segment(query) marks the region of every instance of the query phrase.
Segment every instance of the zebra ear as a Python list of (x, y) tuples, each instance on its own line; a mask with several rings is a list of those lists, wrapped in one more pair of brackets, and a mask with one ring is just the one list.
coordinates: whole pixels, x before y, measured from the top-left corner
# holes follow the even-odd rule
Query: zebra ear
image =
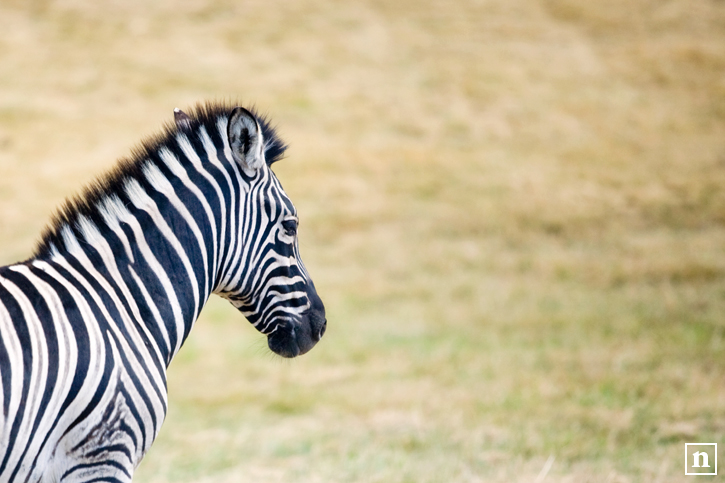
[(265, 165), (265, 156), (262, 148), (263, 144), (263, 138), (261, 128), (254, 115), (247, 110), (241, 107), (236, 107), (232, 112), (228, 123), (227, 134), (233, 158), (246, 170), (256, 170)]
[(174, 117), (176, 125), (180, 129), (191, 129), (191, 120), (188, 115), (178, 108), (174, 108)]

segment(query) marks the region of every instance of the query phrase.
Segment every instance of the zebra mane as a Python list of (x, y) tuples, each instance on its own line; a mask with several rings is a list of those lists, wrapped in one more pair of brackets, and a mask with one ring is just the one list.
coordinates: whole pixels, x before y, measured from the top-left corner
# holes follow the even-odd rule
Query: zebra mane
[[(67, 227), (76, 232), (79, 219), (87, 218), (100, 227), (104, 224), (99, 205), (107, 198), (115, 195), (122, 200), (128, 199), (124, 188), (128, 180), (135, 179), (143, 183), (144, 177), (143, 169), (148, 164), (162, 165), (158, 153), (161, 148), (168, 147), (176, 153), (176, 136), (181, 133), (186, 135), (193, 144), (200, 143), (198, 132), (200, 127), (204, 126), (209, 136), (214, 140), (215, 144), (224, 142), (218, 139), (217, 120), (221, 117), (228, 118), (236, 105), (228, 102), (207, 102), (198, 104), (188, 111), (189, 121), (180, 126), (172, 121), (165, 122), (160, 132), (145, 139), (139, 144), (131, 149), (131, 156), (120, 159), (111, 170), (101, 175), (84, 188), (81, 192), (67, 198), (61, 206), (52, 216), (51, 220), (44, 230), (34, 252), (33, 257), (41, 257), (49, 254), (54, 247), (64, 247), (61, 231)], [(255, 117), (260, 124), (265, 142), (265, 158), (268, 166), (283, 158), (287, 146), (278, 136), (275, 129), (266, 116), (259, 114), (254, 107), (248, 109)]]

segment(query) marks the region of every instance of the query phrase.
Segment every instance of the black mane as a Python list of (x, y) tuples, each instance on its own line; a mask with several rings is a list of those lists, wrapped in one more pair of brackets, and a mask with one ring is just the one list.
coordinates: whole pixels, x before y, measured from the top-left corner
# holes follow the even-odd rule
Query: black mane
[[(164, 145), (175, 151), (175, 136), (179, 133), (185, 133), (193, 144), (197, 143), (194, 134), (202, 124), (209, 135), (217, 145), (218, 138), (216, 124), (219, 117), (228, 117), (236, 105), (223, 102), (199, 103), (187, 112), (191, 122), (181, 127), (170, 121), (165, 122), (160, 132), (145, 139), (138, 145), (132, 148), (130, 157), (120, 159), (113, 168), (90, 183), (79, 193), (67, 198), (60, 208), (54, 213), (49, 224), (44, 230), (34, 252), (34, 258), (48, 255), (52, 247), (63, 247), (61, 231), (65, 226), (76, 231), (78, 218), (85, 217), (98, 224), (103, 222), (97, 205), (108, 196), (116, 195), (123, 200), (127, 199), (124, 188), (127, 180), (135, 179), (145, 185), (143, 167), (158, 157), (158, 152)], [(248, 109), (256, 118), (260, 124), (265, 142), (265, 158), (268, 166), (282, 158), (287, 146), (278, 136), (274, 128), (266, 117), (257, 113), (254, 108)]]

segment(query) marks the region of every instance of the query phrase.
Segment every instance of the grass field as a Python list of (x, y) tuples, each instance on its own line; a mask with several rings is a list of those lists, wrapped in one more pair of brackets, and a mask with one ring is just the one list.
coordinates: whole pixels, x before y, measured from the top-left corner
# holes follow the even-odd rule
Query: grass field
[(328, 310), (328, 333), (311, 353), (290, 362), (272, 355), (261, 335), (221, 299), (210, 303), (169, 373), (170, 410), (161, 435), (137, 472), (138, 482), (578, 482), (692, 481), (683, 474), (684, 442), (725, 442), (725, 3), (720, 0), (655, 0), (317, 1), (5, 1), (0, 10), (0, 263), (28, 257), (53, 208), (171, 118), (173, 109), (205, 99), (238, 99), (271, 114), (291, 148), (275, 170), (299, 210), (302, 254)]

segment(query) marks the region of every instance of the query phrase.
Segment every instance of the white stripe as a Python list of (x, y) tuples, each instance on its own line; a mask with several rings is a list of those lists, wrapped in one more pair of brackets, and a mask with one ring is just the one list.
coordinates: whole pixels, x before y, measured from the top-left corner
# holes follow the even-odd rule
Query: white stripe
[[(36, 288), (48, 306), (56, 333), (58, 349), (58, 359), (57, 376), (52, 386), (51, 396), (38, 424), (35, 434), (49, 434), (66, 396), (70, 391), (70, 386), (75, 375), (78, 353), (76, 340), (61, 301), (56, 291), (44, 281), (33, 274), (27, 266), (22, 265), (9, 266), (10, 270), (22, 274)], [(26, 468), (31, 466), (40, 446), (43, 442), (43, 438), (31, 438), (25, 458), (21, 465)], [(51, 439), (45, 448), (54, 448), (56, 441)], [(39, 458), (38, 464), (42, 467), (44, 462)], [(50, 456), (46, 450), (46, 460)], [(44, 389), (41, 396), (45, 393)]]
[[(126, 247), (129, 243), (125, 233), (120, 229), (120, 222), (126, 223), (132, 229), (135, 239), (135, 246), (163, 287), (173, 311), (177, 337), (182, 337), (185, 329), (179, 304), (172, 286), (167, 274), (149, 248), (137, 219), (129, 212), (118, 197), (114, 195), (104, 200), (101, 211), (107, 224), (119, 227), (117, 234)], [(135, 281), (142, 291), (146, 304), (151, 310), (155, 320), (164, 340), (169, 358), (175, 353), (176, 349), (171, 347), (168, 329), (165, 321), (162, 317), (155, 302), (148, 292), (145, 286), (140, 280), (132, 266), (127, 267)], [(165, 361), (167, 366), (171, 359)], [(129, 245), (127, 250), (131, 250)], [(132, 252), (131, 259), (133, 264)]]
[[(166, 148), (159, 149), (159, 155), (166, 165), (198, 199), (205, 211), (212, 234), (212, 242), (213, 260), (210, 266), (208, 262), (208, 250), (207, 245), (199, 228), (199, 221), (192, 216), (187, 207), (179, 198), (177, 193), (170, 181), (165, 178), (155, 165), (150, 164), (146, 167), (151, 171), (156, 171), (151, 176), (161, 175), (166, 182), (162, 184), (166, 188), (171, 188), (171, 192), (164, 193), (187, 222), (197, 238), (204, 265), (204, 272), (206, 276), (204, 293), (210, 293), (210, 279), (214, 278), (210, 271), (216, 273), (218, 256), (218, 249), (216, 223), (211, 209), (205, 197), (196, 185), (192, 183), (186, 171), (181, 165), (175, 155)], [(145, 172), (148, 178), (151, 173)]]
[[(46, 369), (48, 362), (48, 355), (46, 342), (39, 320), (31, 303), (21, 289), (9, 280), (0, 280), (0, 284), (12, 295), (19, 305), (27, 326), (29, 340), (23, 341), (27, 352), (29, 344), (31, 363), (31, 371), (29, 379), (29, 385), (25, 404), (15, 419), (20, 419), (18, 434), (19, 439), (23, 440), (21, 444), (15, 444), (10, 450), (10, 456), (7, 461), (6, 468), (15, 468), (19, 463), (23, 452), (32, 434), (32, 426), (43, 396), (47, 377)], [(19, 473), (23, 474), (30, 468), (26, 465)]]
[[(133, 371), (137, 376), (141, 384), (145, 387), (152, 383), (145, 374), (144, 367), (149, 367), (152, 376), (157, 376), (154, 382), (162, 397), (165, 397), (165, 383), (162, 375), (153, 369), (152, 362), (148, 360), (140, 361), (135, 357), (135, 352), (127, 339), (114, 322), (102, 300), (87, 280), (82, 277), (69, 265), (67, 261), (61, 258), (56, 261), (72, 274), (84, 287), (95, 301), (121, 345), (124, 353), (127, 357)], [(130, 333), (134, 339), (135, 346), (139, 349), (144, 346), (139, 336), (132, 327), (133, 323), (110, 285), (98, 274), (93, 265), (68, 228), (66, 227), (62, 234), (70, 255), (74, 257), (103, 289), (112, 300)], [(149, 397), (158, 421), (163, 420), (165, 409), (154, 393), (149, 393)], [(145, 418), (146, 428), (151, 432), (146, 434), (147, 440), (152, 440), (156, 430), (150, 418)], [(142, 417), (147, 415), (140, 410)], [(128, 388), (130, 393), (134, 388)], [(123, 361), (117, 360), (118, 365)]]
[[(80, 216), (77, 221), (83, 236), (101, 257), (104, 265), (119, 289), (132, 313), (128, 315), (122, 302), (111, 285), (98, 273), (90, 262), (88, 270), (109, 294), (117, 307), (119, 312), (124, 318), (125, 325), (132, 337), (132, 341), (139, 349), (139, 353), (143, 353), (140, 349), (146, 345), (138, 330), (140, 327), (153, 349), (153, 354), (158, 364), (145, 360), (151, 372), (156, 376), (156, 385), (161, 391), (165, 386), (163, 375), (156, 372), (153, 368), (157, 364), (162, 367), (165, 366), (165, 360), (161, 357), (160, 351), (141, 314), (135, 300), (121, 274), (117, 265), (117, 259), (107, 241), (93, 224), (86, 217)], [(85, 251), (83, 256), (80, 260), (82, 264), (85, 259)]]
[[(229, 200), (225, 199), (221, 188), (214, 177), (206, 170), (201, 160), (195, 151), (186, 135), (179, 133), (176, 137), (177, 142), (182, 151), (191, 162), (197, 173), (203, 176), (210, 184), (216, 192), (221, 212), (220, 215), (221, 224), (219, 238), (215, 240), (215, 254), (214, 273), (219, 274), (221, 260), (220, 245), (225, 241), (227, 212), (227, 204)], [(210, 208), (208, 208), (209, 220), (216, 235), (216, 222)], [(205, 206), (209, 207), (204, 197), (200, 195), (200, 199), (204, 199)], [(230, 185), (230, 193), (232, 192)]]
[[(237, 199), (241, 199), (234, 186), (231, 178), (229, 172), (233, 165), (228, 159), (220, 160), (217, 149), (207, 132), (204, 126), (200, 126), (199, 135), (209, 160), (214, 165), (223, 173), (228, 185), (230, 196), (229, 217), (223, 220), (223, 226), (229, 221), (230, 242), (228, 246), (223, 247), (226, 257), (226, 266), (220, 267), (220, 272), (217, 273), (220, 287), (224, 287), (224, 282), (230, 263), (234, 260), (233, 255), (236, 249), (237, 241), (235, 237), (238, 212), (237, 207)], [(244, 190), (246, 185), (237, 169), (232, 169), (240, 189)]]
[[(230, 279), (234, 274), (232, 270), (234, 269), (243, 249), (243, 242), (242, 238), (243, 224), (246, 219), (243, 215), (243, 210), (246, 209), (246, 204), (243, 205), (241, 196), (236, 197), (240, 200), (239, 207), (236, 211), (232, 211), (230, 216), (231, 224), (230, 239), (233, 241), (227, 251), (229, 255), (228, 260), (228, 264), (222, 275), (220, 285), (222, 289), (227, 288), (230, 284)], [(217, 127), (218, 133), (223, 142), (223, 150), (226, 162), (232, 167), (238, 181), (242, 193), (247, 193), (252, 188), (243, 178), (240, 171), (240, 167), (234, 160), (231, 151), (226, 130), (227, 122), (226, 118), (220, 118), (217, 123)], [(210, 149), (205, 143), (205, 148)], [(237, 215), (241, 218), (237, 220)]]
[[(4, 305), (0, 304), (0, 336), (8, 354), (10, 366), (10, 394), (4, 394), (4, 397), (9, 397), (7, 417), (0, 420), (3, 424), (0, 428), (0, 454), (4, 455), (7, 453), (12, 422), (16, 419), (19, 407), (24, 376), (22, 350), (21, 343), (9, 313)], [(4, 279), (0, 278), (0, 285), (4, 285)]]
[[(137, 208), (147, 212), (157, 228), (166, 239), (179, 257), (187, 274), (190, 285), (193, 293), (194, 302), (193, 316), (199, 313), (200, 302), (199, 285), (192, 267), (183, 247), (160, 213), (158, 207), (155, 202), (143, 189), (138, 181), (132, 179), (127, 181), (125, 186), (127, 194)], [(177, 340), (177, 346), (173, 353), (175, 354), (181, 346), (182, 339), (180, 336)]]

